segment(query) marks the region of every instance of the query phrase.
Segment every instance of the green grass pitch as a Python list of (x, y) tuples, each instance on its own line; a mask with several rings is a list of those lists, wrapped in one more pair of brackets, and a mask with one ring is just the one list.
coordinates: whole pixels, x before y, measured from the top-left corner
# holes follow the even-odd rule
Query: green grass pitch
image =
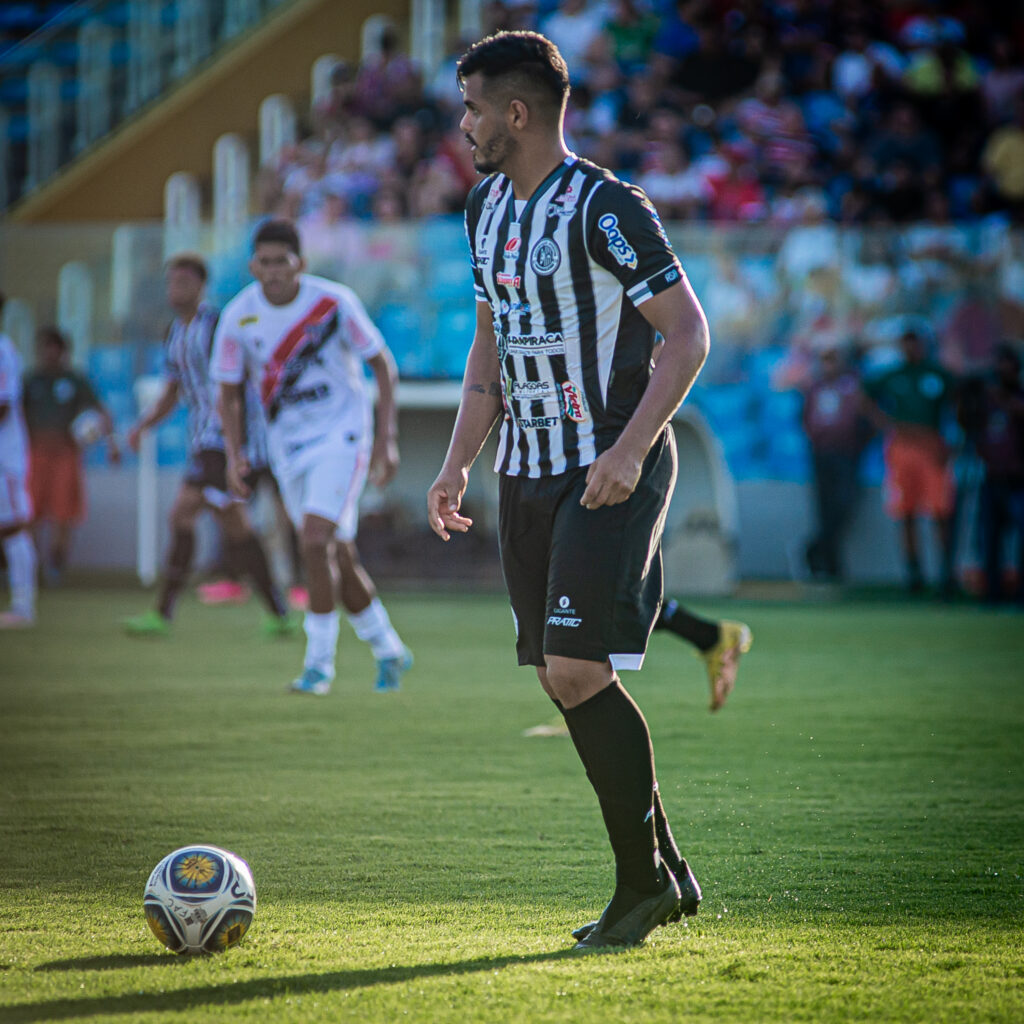
[[(656, 635), (644, 671), (626, 680), (651, 723), (662, 790), (679, 842), (705, 888), (699, 917), (658, 931), (641, 950), (581, 958), (571, 955), (569, 929), (599, 912), (612, 889), (610, 858), (596, 803), (566, 738), (522, 738), (522, 730), (554, 717), (532, 674), (514, 666), (510, 613), (500, 595), (388, 594), (386, 604), (417, 659), (401, 694), (375, 695), (370, 655), (343, 624), (338, 681), (327, 699), (285, 695), (301, 659), (301, 641), (263, 640), (256, 607), (206, 609), (187, 599), (170, 640), (123, 638), (116, 620), (145, 607), (150, 597), (127, 589), (73, 589), (45, 594), (36, 631), (0, 635), (0, 1021), (264, 1021), (583, 1022), (1024, 1021), (1024, 619), (963, 608), (878, 602), (825, 605), (696, 603), (697, 610), (746, 618), (755, 637), (735, 694), (720, 715), (709, 715), (702, 667), (674, 637)], [(250, 861), (259, 891), (256, 921), (242, 944), (220, 957), (185, 958), (164, 952), (144, 923), (140, 897), (151, 867), (170, 850), (195, 841), (225, 845)]]

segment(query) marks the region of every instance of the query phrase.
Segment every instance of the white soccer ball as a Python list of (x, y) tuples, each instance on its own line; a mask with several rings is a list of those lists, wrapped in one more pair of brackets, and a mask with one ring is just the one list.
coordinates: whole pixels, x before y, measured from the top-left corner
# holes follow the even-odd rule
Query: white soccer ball
[(214, 846), (196, 845), (181, 848), (167, 855), (153, 870), (145, 888), (143, 903), (148, 924), (158, 939), (171, 951), (181, 953), (221, 952), (241, 941), (250, 926), (256, 907), (256, 892), (251, 870), (244, 860), (232, 852)]
[(101, 414), (95, 409), (91, 408), (83, 411), (75, 417), (70, 426), (71, 435), (80, 447), (85, 447), (100, 439), (103, 435), (104, 420)]

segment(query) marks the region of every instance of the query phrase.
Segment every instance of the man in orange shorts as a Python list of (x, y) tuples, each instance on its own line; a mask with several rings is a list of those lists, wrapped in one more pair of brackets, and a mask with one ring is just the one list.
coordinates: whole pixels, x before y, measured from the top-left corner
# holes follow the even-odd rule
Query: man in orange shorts
[(917, 542), (917, 516), (928, 516), (936, 525), (942, 553), (940, 588), (945, 597), (955, 592), (954, 559), (954, 514), (956, 491), (948, 447), (941, 429), (951, 409), (956, 386), (948, 371), (928, 358), (925, 342), (917, 332), (908, 329), (900, 340), (905, 362), (863, 385), (869, 399), (867, 413), (885, 435), (885, 487), (886, 509), (890, 517), (901, 522), (909, 590), (916, 593), (925, 589)]
[(119, 451), (113, 435), (113, 421), (86, 378), (68, 365), (69, 342), (56, 327), (39, 328), (36, 336), (37, 366), (26, 378), (23, 395), (25, 418), (30, 440), (30, 462), (29, 487), (35, 515), (34, 524), (38, 546), (43, 523), (51, 523), (52, 531), (47, 555), (40, 554), (45, 579), (52, 585), (58, 583), (66, 564), (72, 528), (84, 520), (85, 498), (80, 445), (73, 435), (72, 424), (85, 410), (96, 410), (98, 434), (107, 438), (109, 458), (115, 463), (119, 458)]

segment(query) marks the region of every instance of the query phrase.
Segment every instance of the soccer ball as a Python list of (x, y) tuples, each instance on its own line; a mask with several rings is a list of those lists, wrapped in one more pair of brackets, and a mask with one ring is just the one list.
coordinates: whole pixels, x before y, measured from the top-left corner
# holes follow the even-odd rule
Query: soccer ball
[(100, 439), (103, 433), (103, 417), (95, 408), (89, 408), (78, 414), (70, 424), (70, 431), (76, 443), (81, 447), (85, 447)]
[(158, 939), (171, 951), (182, 953), (221, 952), (241, 941), (248, 929), (255, 913), (256, 895), (254, 881), (248, 864), (234, 853), (214, 846), (197, 845), (180, 848), (163, 858), (151, 873), (144, 892), (143, 904), (148, 924)]

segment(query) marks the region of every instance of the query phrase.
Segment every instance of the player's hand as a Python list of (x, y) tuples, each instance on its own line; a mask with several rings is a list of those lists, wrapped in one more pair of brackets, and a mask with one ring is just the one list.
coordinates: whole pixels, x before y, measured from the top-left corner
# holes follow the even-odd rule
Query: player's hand
[(369, 476), (371, 483), (378, 488), (383, 488), (395, 477), (400, 463), (397, 442), (392, 438), (380, 437), (375, 439), (370, 461)]
[(134, 452), (138, 452), (140, 444), (142, 429), (137, 425), (131, 427), (126, 436), (126, 445)]
[(586, 487), (579, 503), (588, 510), (618, 504), (627, 500), (634, 491), (641, 473), (643, 459), (616, 444), (602, 454), (589, 466), (586, 478)]
[(428, 491), (427, 499), (428, 521), (431, 528), (441, 539), (447, 542), (450, 538), (450, 531), (466, 533), (472, 525), (473, 520), (460, 514), (461, 501), (468, 482), (468, 470), (454, 471), (443, 469)]
[(227, 459), (226, 474), (229, 491), (240, 498), (247, 499), (251, 494), (251, 489), (245, 481), (250, 472), (250, 466), (248, 460), (243, 456), (233, 457), (229, 455)]

